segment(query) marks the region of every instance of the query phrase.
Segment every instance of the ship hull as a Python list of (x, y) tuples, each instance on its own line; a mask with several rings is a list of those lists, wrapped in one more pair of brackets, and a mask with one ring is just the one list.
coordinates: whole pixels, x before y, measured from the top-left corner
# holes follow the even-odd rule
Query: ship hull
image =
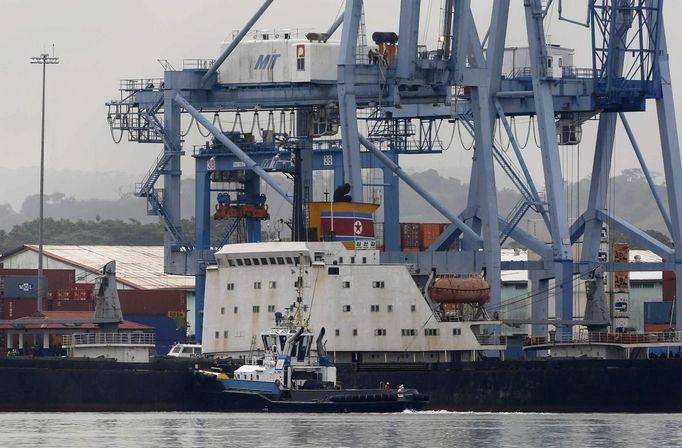
[[(682, 412), (682, 359), (656, 359), (632, 361), (576, 360), (490, 361), (472, 363), (413, 365), (337, 364), (338, 378), (345, 388), (376, 388), (383, 382), (414, 388), (430, 398), (426, 408), (463, 411), (522, 412)], [(163, 361), (140, 365), (105, 361), (54, 359), (0, 359), (0, 411), (181, 411), (224, 410), (224, 398), (215, 401), (198, 391), (192, 364)]]
[(310, 396), (303, 400), (293, 399), (276, 399), (257, 392), (226, 390), (218, 392), (202, 392), (197, 395), (203, 410), (230, 412), (274, 412), (317, 413), (382, 413), (401, 412), (407, 409), (420, 410), (425, 407), (425, 402), (392, 400), (384, 399), (381, 394), (359, 391), (342, 397), (348, 400), (329, 401), (323, 392), (316, 397)]
[(44, 358), (24, 359), (0, 359), (0, 411), (51, 412), (97, 412), (102, 411), (119, 412), (166, 411), (192, 410), (193, 396), (193, 384), (190, 363), (165, 361), (141, 364), (133, 363), (119, 363), (107, 360), (53, 359)]
[(407, 387), (413, 387), (430, 397), (429, 408), (458, 411), (523, 412), (682, 412), (682, 359), (611, 360), (567, 359), (562, 360), (510, 361), (489, 361), (472, 363), (417, 365), (402, 367), (394, 365), (337, 365), (338, 378), (345, 387), (367, 387), (388, 381), (392, 384), (403, 384)]

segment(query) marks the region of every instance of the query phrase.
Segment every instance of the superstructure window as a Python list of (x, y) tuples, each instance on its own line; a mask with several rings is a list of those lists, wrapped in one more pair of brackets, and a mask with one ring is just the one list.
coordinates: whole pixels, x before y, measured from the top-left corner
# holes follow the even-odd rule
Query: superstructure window
[(362, 263), (365, 264), (367, 263), (367, 259), (366, 257), (362, 257)]
[(235, 263), (233, 259), (228, 259), (228, 264), (230, 267), (234, 267), (235, 265)]
[(286, 263), (290, 265), (291, 265), (295, 264), (293, 258), (291, 257), (286, 257)]
[(350, 288), (350, 281), (344, 281), (342, 285), (343, 288)]
[(215, 338), (218, 339), (219, 337), (219, 331), (215, 331)]
[(268, 312), (275, 312), (275, 308), (276, 309), (275, 305), (268, 305)]
[(416, 312), (416, 305), (412, 304), (414, 305), (411, 305), (411, 312)]
[(353, 329), (353, 336), (357, 336), (358, 335), (358, 331), (357, 329)]
[(296, 48), (296, 63), (297, 71), (305, 71), (305, 46), (303, 45), (297, 45)]
[(221, 315), (224, 315), (225, 313), (225, 308), (223, 307), (221, 307), (220, 311)]
[(234, 308), (234, 314), (237, 314), (238, 312), (238, 308), (236, 305)]
[(260, 311), (260, 307), (259, 305), (255, 305), (252, 307), (253, 313), (259, 313)]
[(328, 267), (328, 275), (339, 275), (339, 267)]
[(236, 262), (238, 266), (243, 266), (243, 264), (244, 264), (242, 259), (236, 259)]
[(350, 262), (351, 264), (355, 264), (355, 256), (351, 256), (350, 258)]
[(389, 305), (391, 304), (387, 305), (387, 310), (388, 312), (392, 312), (393, 310), (393, 305)]
[(371, 308), (371, 312), (379, 312), (379, 305), (371, 305), (370, 310)]
[(374, 331), (374, 335), (377, 336), (386, 336), (386, 329), (375, 329)]
[(375, 288), (384, 288), (385, 286), (385, 285), (384, 281), (373, 281), (372, 283), (372, 287)]
[(401, 336), (416, 336), (417, 334), (417, 330), (415, 329), (402, 329), (401, 332)]
[(245, 260), (244, 258), (244, 262), (246, 266), (251, 266), (252, 264), (251, 259), (246, 258)]
[(260, 259), (261, 265), (268, 265), (268, 261), (267, 258), (263, 258), (265, 257), (261, 258)]
[(343, 305), (342, 307), (342, 311), (345, 312), (350, 312), (351, 310), (351, 305)]
[(270, 281), (269, 284), (269, 288), (271, 289), (275, 289), (276, 287), (276, 281)]
[(234, 290), (234, 283), (227, 283), (227, 290), (229, 291)]
[(260, 260), (258, 258), (254, 258), (252, 261), (255, 266), (260, 265)]
[(456, 336), (461, 335), (461, 329), (459, 328), (453, 328), (453, 335)]
[(427, 336), (437, 336), (440, 334), (440, 330), (435, 328), (428, 328), (424, 329), (424, 335)]
[(276, 259), (273, 257), (269, 257), (269, 264), (273, 264), (271, 265), (277, 264)]
[(277, 264), (284, 265), (282, 264), (286, 264), (285, 263), (284, 257), (277, 257)]
[(228, 336), (228, 330), (225, 330), (223, 336), (225, 338), (229, 337)]
[(335, 336), (340, 336), (340, 331), (339, 329), (335, 329)]
[(261, 289), (261, 283), (259, 280), (258, 282), (254, 282), (254, 289)]

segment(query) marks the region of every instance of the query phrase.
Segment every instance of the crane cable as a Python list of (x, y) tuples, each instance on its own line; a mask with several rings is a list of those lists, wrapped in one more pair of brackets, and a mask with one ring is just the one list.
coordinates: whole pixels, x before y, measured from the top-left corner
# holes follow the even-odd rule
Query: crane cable
[(458, 120), (460, 119), (456, 120), (456, 125), (461, 145), (465, 151), (469, 151), (473, 148), (475, 143), (475, 139), (473, 137), (471, 144), (467, 146), (467, 145), (464, 144), (463, 138), (461, 133), (460, 120)]

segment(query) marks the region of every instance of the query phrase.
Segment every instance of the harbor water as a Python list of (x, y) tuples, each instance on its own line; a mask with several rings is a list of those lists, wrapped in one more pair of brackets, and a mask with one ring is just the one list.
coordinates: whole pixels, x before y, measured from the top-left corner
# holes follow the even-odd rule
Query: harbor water
[(515, 414), (456, 413), (434, 411), (395, 414), (305, 414), (133, 413), (9, 413), (0, 415), (0, 447), (165, 447), (373, 447), (585, 447), (616, 447), (682, 446), (682, 414)]

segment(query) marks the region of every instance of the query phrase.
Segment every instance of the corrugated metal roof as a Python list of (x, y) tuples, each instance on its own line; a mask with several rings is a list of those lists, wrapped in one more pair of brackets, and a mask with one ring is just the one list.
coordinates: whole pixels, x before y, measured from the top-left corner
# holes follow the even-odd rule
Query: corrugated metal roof
[[(193, 276), (171, 275), (164, 273), (164, 246), (96, 246), (64, 245), (44, 245), (44, 255), (95, 273), (99, 273), (104, 265), (112, 260), (116, 260), (117, 281), (139, 289), (194, 289), (195, 281)], [(27, 245), (24, 247), (37, 252), (38, 245)]]
[[(79, 320), (94, 319), (95, 311), (45, 311), (38, 315), (28, 316), (13, 320), (13, 324), (1, 324), (0, 328), (5, 329), (13, 329), (15, 325), (20, 324), (24, 321), (28, 321), (32, 322), (39, 321), (44, 321), (40, 323), (23, 324), (23, 328), (30, 329), (66, 329), (89, 330), (98, 329), (99, 327), (93, 323), (81, 323), (76, 325), (63, 323), (63, 321), (70, 320)], [(123, 320), (118, 327), (119, 330), (150, 330), (154, 328), (151, 326), (131, 321)]]

